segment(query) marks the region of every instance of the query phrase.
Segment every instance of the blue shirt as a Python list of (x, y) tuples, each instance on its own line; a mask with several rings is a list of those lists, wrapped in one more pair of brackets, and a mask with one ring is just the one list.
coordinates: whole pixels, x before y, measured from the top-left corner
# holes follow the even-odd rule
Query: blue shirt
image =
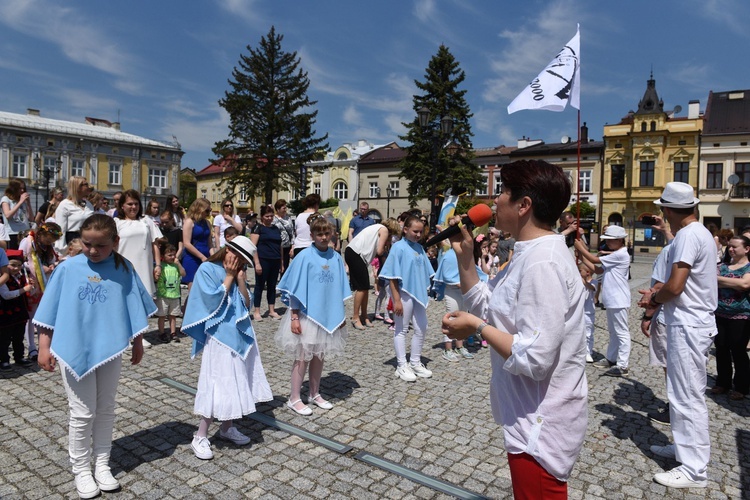
[(361, 231), (365, 228), (371, 225), (375, 224), (375, 220), (367, 216), (363, 217), (360, 215), (356, 215), (358, 216), (352, 218), (349, 225), (349, 228), (354, 230), (352, 238), (356, 236)]

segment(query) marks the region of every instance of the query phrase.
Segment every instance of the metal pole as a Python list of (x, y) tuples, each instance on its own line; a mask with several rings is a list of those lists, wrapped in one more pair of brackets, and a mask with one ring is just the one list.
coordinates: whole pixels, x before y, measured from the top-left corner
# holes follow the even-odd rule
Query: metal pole
[(430, 220), (430, 232), (433, 233), (436, 231), (437, 218), (436, 197), (437, 199), (436, 188), (436, 174), (438, 166), (438, 142), (439, 138), (432, 135), (433, 151), (433, 165), (432, 176), (431, 197)]

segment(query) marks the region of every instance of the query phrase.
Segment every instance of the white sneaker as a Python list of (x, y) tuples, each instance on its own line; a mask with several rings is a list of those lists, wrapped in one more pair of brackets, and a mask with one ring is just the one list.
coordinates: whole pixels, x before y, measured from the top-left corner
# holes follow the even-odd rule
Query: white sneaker
[(410, 363), (409, 365), (412, 371), (416, 376), (424, 378), (429, 378), (432, 376), (432, 372), (429, 370), (420, 362), (420, 363), (416, 365)]
[(443, 359), (444, 359), (450, 362), (458, 362), (459, 358), (455, 351), (451, 350), (444, 350), (442, 354)]
[(75, 475), (75, 483), (78, 495), (82, 499), (88, 499), (96, 497), (100, 494), (100, 490), (90, 470), (79, 473)]
[(95, 470), (94, 477), (101, 491), (109, 492), (118, 490), (120, 488), (120, 484), (116, 478), (111, 474), (111, 470), (107, 467), (108, 468), (100, 468)]
[(474, 359), (475, 356), (466, 349), (466, 347), (461, 347), (457, 349), (458, 354), (460, 354), (463, 358), (468, 359)]
[(398, 367), (395, 372), (395, 376), (396, 376), (407, 382), (412, 382), (416, 381), (416, 376), (409, 364), (408, 363)]
[(650, 451), (654, 454), (660, 457), (671, 459), (676, 459), (675, 445), (673, 444), (663, 446), (655, 445), (650, 446)]
[(593, 363), (594, 361), (591, 355), (591, 354), (586, 353), (586, 362), (589, 363)]
[(151, 348), (152, 346), (152, 344), (144, 338), (142, 340), (142, 344), (144, 349)]
[(703, 488), (707, 487), (707, 480), (703, 480), (695, 481), (691, 479), (681, 470), (681, 466), (662, 473), (658, 473), (654, 475), (654, 481), (665, 486), (676, 488)]
[(248, 444), (252, 440), (247, 436), (238, 431), (236, 427), (232, 426), (225, 432), (220, 429), (219, 434), (219, 438), (230, 441), (236, 445), (240, 446)]
[(208, 460), (213, 458), (213, 455), (210, 442), (207, 437), (198, 437), (197, 435), (192, 439), (191, 447), (194, 452), (196, 457), (203, 460)]

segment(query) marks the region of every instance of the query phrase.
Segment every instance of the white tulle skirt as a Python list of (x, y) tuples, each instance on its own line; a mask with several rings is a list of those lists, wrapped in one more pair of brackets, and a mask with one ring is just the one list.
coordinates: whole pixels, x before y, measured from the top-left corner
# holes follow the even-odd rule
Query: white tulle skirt
[(302, 332), (299, 336), (291, 332), (291, 309), (288, 309), (280, 321), (280, 325), (274, 338), (277, 346), (287, 357), (293, 360), (300, 360), (309, 361), (314, 357), (324, 359), (343, 354), (348, 333), (345, 323), (333, 332), (329, 333), (302, 313), (299, 314)]
[(210, 336), (203, 350), (194, 410), (197, 415), (222, 421), (238, 419), (256, 411), (256, 403), (272, 401), (273, 395), (262, 366), (257, 340), (245, 360)]

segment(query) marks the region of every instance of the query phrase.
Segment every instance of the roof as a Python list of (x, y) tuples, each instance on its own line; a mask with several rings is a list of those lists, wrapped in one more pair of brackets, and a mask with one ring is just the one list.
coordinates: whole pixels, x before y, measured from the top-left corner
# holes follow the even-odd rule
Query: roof
[(735, 134), (745, 134), (750, 133), (750, 90), (734, 90), (736, 91), (710, 92), (704, 118), (703, 136)]
[(211, 164), (202, 169), (195, 173), (196, 177), (200, 177), (214, 174), (219, 174), (232, 172), (234, 170), (233, 166), (229, 164), (228, 160), (224, 159), (219, 162), (215, 164)]
[(87, 118), (88, 123), (82, 123), (46, 118), (37, 115), (21, 114), (0, 111), (0, 126), (10, 127), (32, 131), (41, 131), (76, 136), (84, 138), (156, 147), (180, 152), (180, 147), (169, 143), (152, 140), (132, 134), (126, 133), (111, 127), (106, 120)]
[(407, 153), (405, 149), (401, 148), (397, 143), (392, 142), (374, 150), (361, 156), (359, 161), (360, 165), (368, 163), (397, 162), (405, 157)]
[[(542, 143), (518, 149), (509, 153), (511, 157), (516, 156), (563, 154), (577, 155), (578, 146), (577, 141), (572, 141), (565, 143), (549, 143), (551, 144)], [(604, 141), (588, 141), (590, 142), (581, 144), (581, 152), (597, 152), (603, 150), (604, 146)]]
[(647, 87), (643, 97), (639, 104), (636, 114), (646, 114), (663, 113), (663, 101), (659, 99), (655, 85), (655, 81), (652, 76), (647, 82)]

